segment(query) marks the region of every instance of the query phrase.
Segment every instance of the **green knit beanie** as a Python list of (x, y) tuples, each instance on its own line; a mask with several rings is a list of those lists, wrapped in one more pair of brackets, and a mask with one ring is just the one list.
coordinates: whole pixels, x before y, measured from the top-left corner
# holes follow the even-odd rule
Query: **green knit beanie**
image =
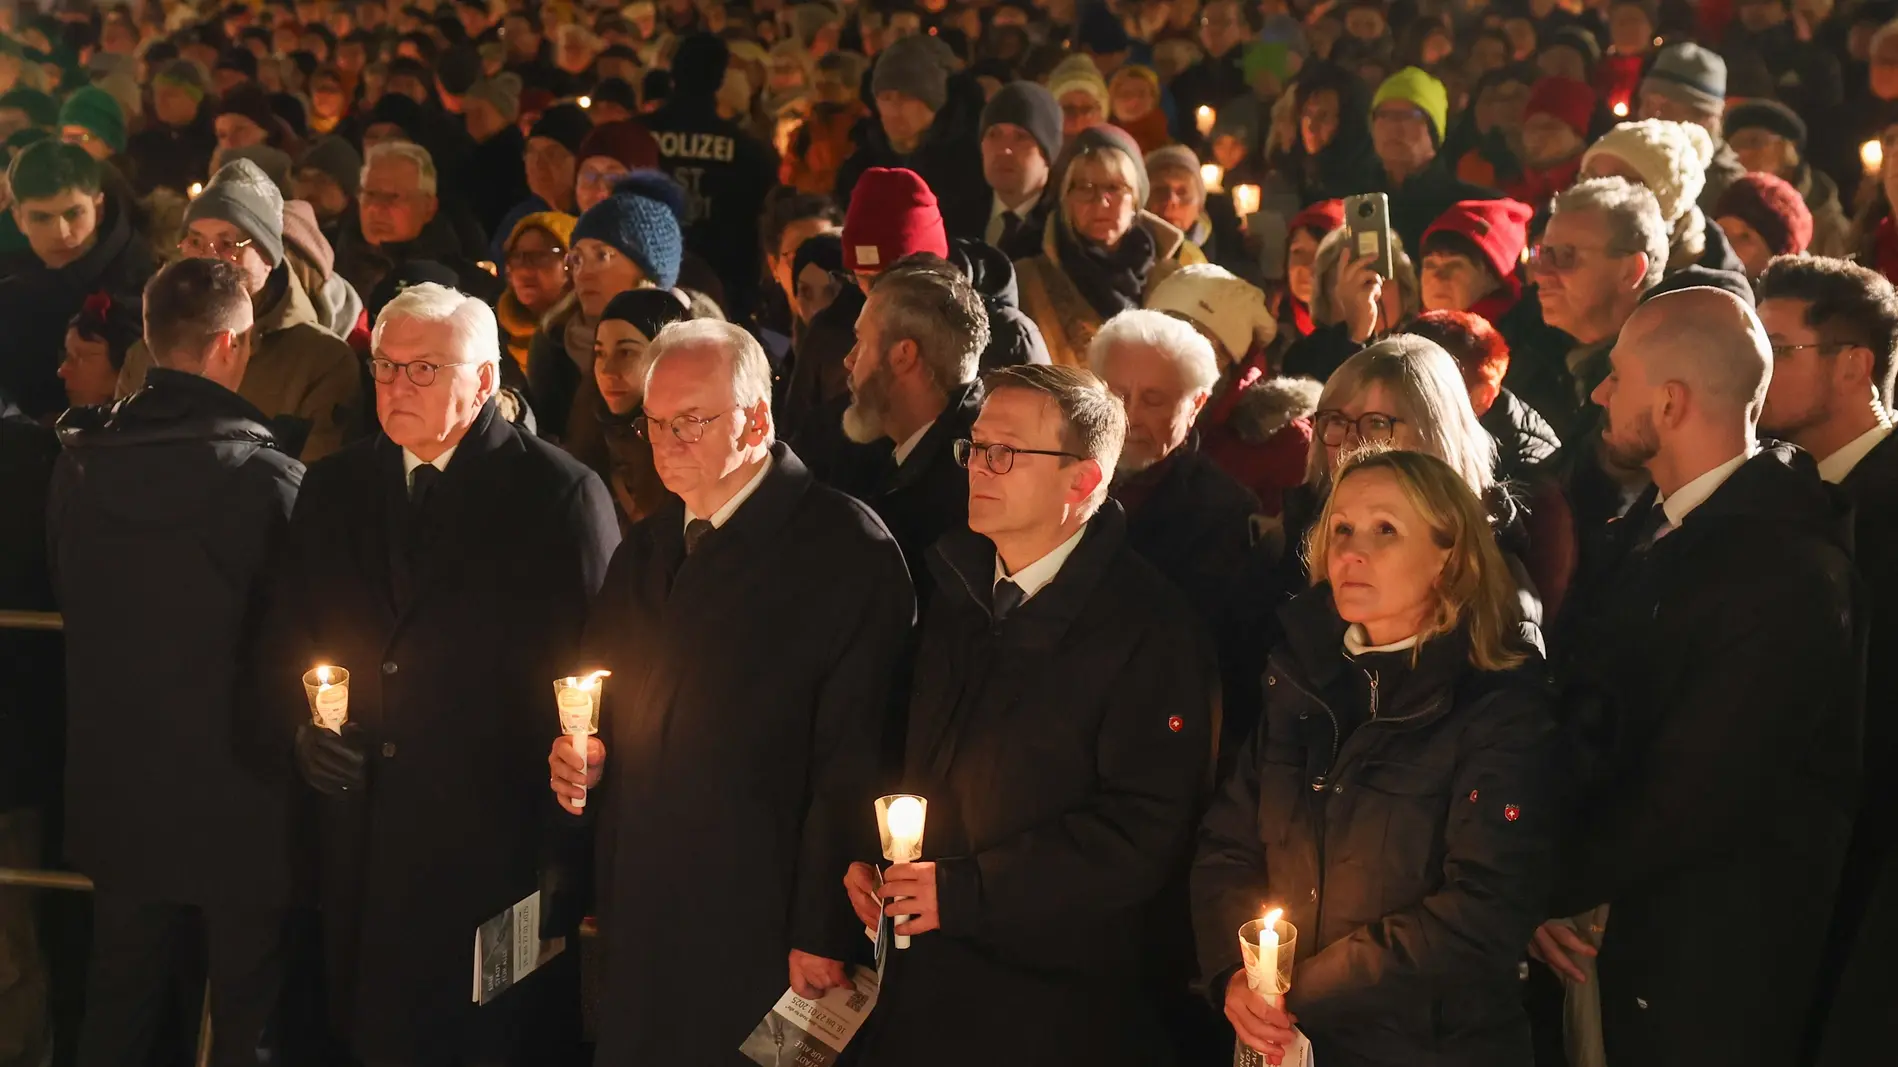
[(1448, 113), (1448, 97), (1446, 88), (1441, 81), (1417, 67), (1405, 67), (1388, 77), (1377, 90), (1373, 98), (1372, 111), (1387, 101), (1400, 100), (1414, 105), (1430, 119), (1437, 143), (1441, 144), (1446, 132)]
[(119, 104), (108, 92), (95, 86), (87, 86), (77, 90), (70, 95), (59, 112), (58, 123), (61, 127), (70, 125), (82, 127), (104, 142), (114, 154), (122, 152), (126, 142), (125, 118)]

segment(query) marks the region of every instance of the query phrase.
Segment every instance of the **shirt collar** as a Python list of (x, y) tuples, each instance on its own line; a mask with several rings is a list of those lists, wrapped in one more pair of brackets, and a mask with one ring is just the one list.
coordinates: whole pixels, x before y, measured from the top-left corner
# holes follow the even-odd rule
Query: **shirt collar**
[[(741, 488), (723, 505), (710, 516), (709, 520), (714, 528), (721, 528), (747, 499), (754, 494), (774, 465), (774, 459), (767, 453), (765, 460), (751, 479)], [(698, 518), (688, 505), (684, 512), (684, 522), (687, 526)]]
[(900, 467), (914, 451), (927, 433), (933, 426), (936, 420), (932, 419), (917, 430), (904, 441), (896, 446), (893, 452), (894, 461)]
[(405, 447), (402, 454), (405, 483), (412, 489), (414, 471), (424, 465), (432, 466), (439, 471), (445, 472), (458, 446), (450, 446), (432, 461), (425, 462)]
[(1823, 481), (1833, 484), (1841, 483), (1867, 454), (1894, 431), (1891, 425), (1882, 422), (1828, 456), (1818, 461), (1818, 472)]
[(1659, 501), (1670, 528), (1680, 526), (1687, 515), (1713, 495), (1727, 479), (1752, 456), (1754, 450), (1750, 449), (1698, 476), (1679, 488), (1675, 493), (1664, 497)]
[(1407, 650), (1415, 647), (1419, 641), (1417, 635), (1389, 644), (1374, 646), (1369, 643), (1368, 633), (1361, 624), (1351, 624), (1345, 633), (1344, 644), (1347, 653), (1354, 658), (1369, 653), (1380, 653)]
[(999, 552), (995, 556), (994, 584), (998, 584), (1005, 579), (1009, 580), (1022, 590), (1024, 603), (1053, 581), (1086, 532), (1087, 525), (1083, 524), (1071, 537), (1036, 561), (1023, 567), (1012, 575), (1007, 572)]

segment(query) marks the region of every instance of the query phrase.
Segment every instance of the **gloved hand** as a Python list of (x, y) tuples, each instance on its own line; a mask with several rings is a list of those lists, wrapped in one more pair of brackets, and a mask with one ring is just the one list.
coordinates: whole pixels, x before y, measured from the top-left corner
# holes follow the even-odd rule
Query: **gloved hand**
[(311, 786), (324, 795), (335, 796), (351, 791), (360, 792), (366, 783), (366, 758), (361, 746), (361, 729), (352, 723), (345, 724), (342, 736), (307, 721), (300, 724), (296, 737), (295, 752), (297, 765), (303, 777)]

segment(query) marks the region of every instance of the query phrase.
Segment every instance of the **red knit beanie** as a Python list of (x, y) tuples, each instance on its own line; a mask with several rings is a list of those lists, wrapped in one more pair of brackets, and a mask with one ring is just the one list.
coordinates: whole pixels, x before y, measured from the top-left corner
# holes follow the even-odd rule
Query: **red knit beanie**
[(576, 157), (579, 162), (597, 156), (615, 159), (629, 169), (653, 169), (659, 167), (659, 147), (654, 137), (639, 123), (628, 120), (618, 120), (595, 126), (581, 141)]
[(1550, 115), (1571, 128), (1578, 136), (1586, 140), (1591, 120), (1596, 104), (1596, 95), (1593, 89), (1584, 82), (1564, 77), (1550, 76), (1538, 80), (1532, 88), (1524, 113), (1525, 118), (1540, 114)]
[(918, 174), (905, 168), (870, 168), (864, 172), (852, 190), (842, 236), (845, 269), (853, 273), (870, 274), (880, 273), (904, 255), (927, 251), (946, 258), (949, 248), (936, 196)]
[(1715, 219), (1731, 216), (1742, 220), (1758, 233), (1775, 255), (1799, 254), (1807, 250), (1812, 239), (1813, 223), (1809, 208), (1795, 187), (1774, 175), (1758, 172), (1750, 172), (1737, 179), (1720, 198), (1713, 213)]
[(1492, 200), (1466, 200), (1454, 204), (1425, 231), (1421, 255), (1429, 254), (1432, 235), (1440, 233), (1453, 233), (1474, 244), (1499, 280), (1514, 276), (1527, 242), (1527, 225), (1534, 212), (1528, 205), (1509, 199)]
[(1287, 228), (1288, 234), (1297, 232), (1301, 229), (1312, 229), (1327, 234), (1342, 227), (1344, 223), (1344, 212), (1343, 201), (1338, 198), (1311, 203), (1293, 216)]

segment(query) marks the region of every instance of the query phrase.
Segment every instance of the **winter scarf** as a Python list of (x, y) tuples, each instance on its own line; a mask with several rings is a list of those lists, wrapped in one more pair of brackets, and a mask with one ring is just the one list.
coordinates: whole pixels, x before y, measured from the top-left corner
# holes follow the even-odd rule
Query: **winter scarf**
[(1142, 305), (1147, 279), (1155, 264), (1156, 248), (1152, 235), (1138, 223), (1132, 226), (1116, 248), (1110, 250), (1093, 242), (1079, 239), (1063, 217), (1054, 227), (1060, 266), (1087, 302), (1103, 320)]

